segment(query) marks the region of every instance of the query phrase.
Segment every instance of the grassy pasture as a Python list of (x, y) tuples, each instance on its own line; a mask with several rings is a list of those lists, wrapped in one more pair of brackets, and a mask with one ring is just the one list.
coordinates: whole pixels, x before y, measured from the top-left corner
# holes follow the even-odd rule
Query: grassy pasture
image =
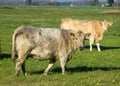
[[(2, 55), (0, 55), (0, 86), (120, 86), (120, 13), (100, 13), (104, 11), (112, 9), (114, 8), (99, 8), (77, 7), (22, 7), (2, 8), (1, 6), (0, 11), (0, 39), (2, 50)], [(104, 39), (101, 42), (101, 46), (102, 52), (98, 52), (96, 49), (96, 46), (94, 46), (93, 52), (89, 52), (89, 47), (88, 40), (86, 40), (85, 44), (85, 48), (83, 52), (78, 51), (74, 54), (72, 59), (67, 63), (66, 73), (65, 77), (61, 75), (61, 69), (58, 61), (57, 63), (56, 63), (50, 72), (49, 76), (44, 76), (43, 73), (48, 63), (48, 61), (43, 61), (37, 62), (33, 59), (31, 58), (27, 59), (26, 64), (26, 68), (28, 72), (28, 76), (26, 77), (23, 76), (22, 71), (20, 71), (20, 73), (19, 77), (15, 77), (13, 76), (15, 71), (14, 70), (15, 66), (12, 62), (10, 57), (11, 55), (11, 48), (12, 34), (15, 29), (19, 26), (23, 25), (27, 26), (52, 27), (59, 27), (59, 22), (61, 18), (64, 18), (67, 17), (85, 20), (104, 20), (113, 21), (113, 26), (109, 28), (107, 33), (104, 35)]]

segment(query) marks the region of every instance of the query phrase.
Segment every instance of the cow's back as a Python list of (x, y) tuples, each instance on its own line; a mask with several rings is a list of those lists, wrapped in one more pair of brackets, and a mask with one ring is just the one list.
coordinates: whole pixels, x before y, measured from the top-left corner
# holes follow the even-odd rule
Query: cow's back
[(75, 19), (65, 18), (66, 19), (61, 19), (61, 21), (60, 28), (70, 30), (74, 30), (78, 32), (81, 31), (86, 34), (86, 33), (90, 33), (91, 29), (87, 29), (90, 27), (90, 21), (84, 20), (79, 20)]

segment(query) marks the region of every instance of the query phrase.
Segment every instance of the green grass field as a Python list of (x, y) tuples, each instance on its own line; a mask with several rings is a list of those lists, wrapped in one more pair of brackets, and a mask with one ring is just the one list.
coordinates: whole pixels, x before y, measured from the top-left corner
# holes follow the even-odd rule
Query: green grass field
[[(98, 8), (90, 7), (92, 8), (84, 7), (18, 7), (6, 8), (0, 7), (0, 39), (2, 51), (2, 55), (0, 55), (0, 86), (120, 86), (120, 13), (100, 13), (104, 11), (112, 9), (113, 8)], [(15, 70), (15, 65), (12, 63), (11, 58), (11, 48), (12, 34), (16, 28), (22, 25), (28, 26), (51, 27), (59, 27), (59, 23), (61, 18), (64, 18), (67, 17), (84, 20), (105, 20), (112, 21), (114, 25), (109, 28), (108, 27), (108, 32), (105, 34), (103, 39), (101, 42), (101, 46), (102, 52), (97, 52), (95, 44), (94, 47), (93, 52), (89, 52), (89, 43), (87, 39), (85, 42), (85, 49), (82, 51), (78, 51), (74, 54), (72, 59), (67, 63), (66, 68), (66, 75), (63, 76), (61, 73), (61, 69), (58, 61), (57, 63), (56, 63), (50, 72), (49, 76), (44, 76), (43, 73), (48, 64), (48, 61), (42, 61), (38, 62), (31, 58), (27, 59), (26, 64), (26, 68), (29, 76), (25, 77), (23, 75), (21, 70), (20, 73), (19, 77), (15, 77), (14, 74)]]

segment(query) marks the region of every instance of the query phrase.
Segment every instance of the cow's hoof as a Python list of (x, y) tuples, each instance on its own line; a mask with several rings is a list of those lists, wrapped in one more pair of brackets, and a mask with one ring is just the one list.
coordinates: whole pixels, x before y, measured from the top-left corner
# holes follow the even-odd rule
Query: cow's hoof
[(24, 76), (27, 76), (27, 73), (25, 73)]
[(44, 75), (48, 76), (47, 75), (49, 74), (45, 72), (44, 71)]
[(92, 50), (89, 51), (92, 52)]
[(14, 74), (15, 77), (18, 77), (18, 74)]

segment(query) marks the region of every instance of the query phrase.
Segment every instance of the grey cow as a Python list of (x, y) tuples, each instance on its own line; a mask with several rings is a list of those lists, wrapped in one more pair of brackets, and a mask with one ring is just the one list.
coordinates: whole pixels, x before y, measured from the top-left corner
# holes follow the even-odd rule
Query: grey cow
[[(22, 26), (20, 27), (19, 27), (14, 31), (12, 39), (12, 59), (15, 63), (16, 61), (16, 66), (15, 71), (16, 71), (15, 75), (18, 76), (19, 72), (20, 69), (22, 68), (23, 73), (26, 77), (27, 73), (25, 67), (25, 61), (28, 56), (31, 55), (36, 59), (41, 60), (50, 60), (48, 66), (44, 72), (45, 75), (47, 75), (50, 69), (54, 64), (59, 59), (62, 70), (62, 74), (64, 75), (65, 71), (65, 66), (66, 62), (70, 59), (74, 51), (80, 47), (82, 48), (83, 46), (84, 34), (81, 32), (77, 32), (70, 30), (66, 30), (54, 28), (44, 28), (36, 27), (26, 26)], [(19, 59), (15, 60), (15, 56), (16, 52), (18, 56), (18, 58)]]

